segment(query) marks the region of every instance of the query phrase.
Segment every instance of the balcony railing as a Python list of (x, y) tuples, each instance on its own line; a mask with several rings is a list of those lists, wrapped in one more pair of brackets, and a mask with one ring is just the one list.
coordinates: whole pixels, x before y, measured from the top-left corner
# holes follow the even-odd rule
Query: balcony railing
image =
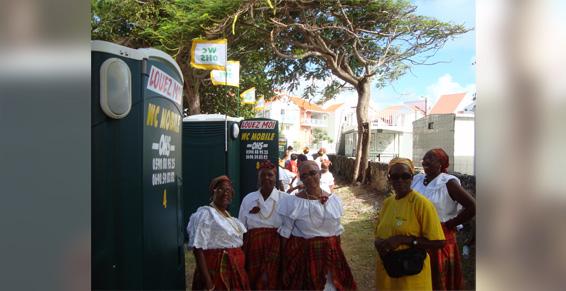
[(328, 120), (307, 118), (308, 119), (303, 119), (302, 124), (302, 125), (306, 126), (323, 127), (327, 127), (327, 121)]

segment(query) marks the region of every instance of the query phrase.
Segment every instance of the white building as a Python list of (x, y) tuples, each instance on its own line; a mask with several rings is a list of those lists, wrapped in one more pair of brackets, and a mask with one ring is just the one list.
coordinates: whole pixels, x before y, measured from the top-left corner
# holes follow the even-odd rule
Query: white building
[[(373, 106), (370, 106), (368, 116), (371, 121), (370, 127), (371, 131), (369, 157), (371, 160), (375, 160), (383, 162), (388, 162), (394, 157), (412, 157), (413, 153), (413, 148), (412, 123), (424, 115), (424, 109), (416, 105), (414, 101), (406, 104), (390, 106), (383, 110), (379, 111), (375, 110)], [(345, 117), (345, 125), (343, 129), (343, 149), (341, 148), (339, 152), (347, 156), (354, 157), (356, 152), (357, 140), (357, 124), (354, 106)]]
[(475, 94), (471, 93), (456, 93), (441, 96), (431, 111), (431, 114), (413, 122), (413, 156), (416, 166), (420, 166), (420, 162), (427, 151), (434, 148), (442, 148), (448, 154), (450, 161), (449, 171), (453, 171), (473, 175), (475, 174), (474, 160), (475, 138), (474, 132), (475, 124), (474, 114), (470, 102), (475, 102)]

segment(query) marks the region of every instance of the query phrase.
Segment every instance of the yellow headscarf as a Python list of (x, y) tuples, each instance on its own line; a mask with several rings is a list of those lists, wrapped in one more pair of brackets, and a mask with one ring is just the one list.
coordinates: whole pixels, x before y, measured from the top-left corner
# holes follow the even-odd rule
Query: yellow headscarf
[(414, 174), (415, 172), (414, 166), (413, 162), (409, 159), (408, 158), (404, 158), (396, 157), (391, 160), (388, 165), (388, 173), (392, 167), (393, 166), (397, 164), (402, 164), (407, 165), (411, 174)]

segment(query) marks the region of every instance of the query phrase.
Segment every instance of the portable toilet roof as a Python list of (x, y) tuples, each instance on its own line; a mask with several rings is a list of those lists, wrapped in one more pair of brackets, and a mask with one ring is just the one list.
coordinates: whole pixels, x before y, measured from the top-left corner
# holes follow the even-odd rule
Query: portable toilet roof
[(184, 79), (182, 71), (175, 60), (169, 55), (159, 50), (152, 48), (145, 48), (135, 49), (122, 46), (111, 42), (99, 40), (92, 40), (91, 43), (91, 51), (105, 52), (114, 54), (133, 59), (140, 60), (147, 58), (155, 58), (162, 59), (166, 61), (175, 67), (182, 81), (184, 81)]
[(183, 118), (183, 122), (187, 121), (194, 122), (202, 122), (221, 121), (228, 121), (239, 122), (244, 119), (240, 117), (233, 117), (221, 114), (197, 114), (199, 115), (194, 115), (188, 116)]

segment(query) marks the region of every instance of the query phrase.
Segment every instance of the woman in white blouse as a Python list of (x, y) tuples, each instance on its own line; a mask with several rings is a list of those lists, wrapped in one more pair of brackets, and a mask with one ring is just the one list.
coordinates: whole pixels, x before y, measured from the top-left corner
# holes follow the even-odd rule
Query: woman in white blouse
[(275, 187), (276, 177), (276, 168), (270, 161), (266, 160), (261, 163), (259, 168), (258, 175), (259, 189), (246, 195), (242, 202), (239, 213), (239, 219), (246, 227), (248, 231), (244, 236), (244, 244), (243, 248), (246, 258), (246, 269), (252, 290), (279, 290), (280, 273), (279, 269), (281, 256), (280, 249), (281, 240), (277, 230), (282, 224), (282, 218), (276, 211), (279, 201), (288, 194), (280, 191)]
[(212, 201), (209, 206), (202, 206), (191, 216), (187, 228), (189, 239), (188, 247), (193, 250), (197, 263), (192, 286), (192, 290), (249, 290), (250, 288), (247, 274), (245, 270), (245, 257), (241, 248), (243, 244), (243, 236), (246, 231), (245, 227), (238, 219), (231, 217), (227, 210), (234, 193), (231, 181), (227, 176), (220, 176), (212, 179), (209, 187)]
[(337, 196), (322, 190), (320, 186), (320, 169), (314, 161), (306, 161), (301, 164), (299, 171), (301, 180), (304, 184), (305, 188), (294, 196), (287, 196), (280, 201), (277, 211), (283, 218), (283, 224), (278, 231), (282, 237), (283, 255), (283, 273), (282, 284), (283, 289), (296, 290), (353, 290), (357, 288), (340, 244), (340, 236), (344, 230), (339, 220), (343, 213), (343, 208), (340, 200)]
[[(425, 174), (418, 174), (413, 179), (412, 188), (426, 197), (434, 204), (441, 222), (446, 240), (444, 247), (437, 250), (429, 251), (431, 262), (432, 281), (434, 290), (461, 290), (465, 288), (461, 266), (460, 254), (456, 239), (456, 226), (467, 222), (473, 218), (475, 214), (475, 199), (461, 186), (458, 178), (452, 175), (446, 174), (449, 164), (449, 158), (444, 150), (437, 148), (427, 152), (423, 158), (422, 163)], [(460, 207), (463, 209), (459, 212)]]
[(320, 185), (321, 183), (321, 188), (329, 193), (332, 193), (334, 189), (334, 185), (335, 183), (333, 174), (329, 171), (329, 167), (331, 163), (330, 160), (323, 160), (320, 166), (321, 168), (321, 180)]

